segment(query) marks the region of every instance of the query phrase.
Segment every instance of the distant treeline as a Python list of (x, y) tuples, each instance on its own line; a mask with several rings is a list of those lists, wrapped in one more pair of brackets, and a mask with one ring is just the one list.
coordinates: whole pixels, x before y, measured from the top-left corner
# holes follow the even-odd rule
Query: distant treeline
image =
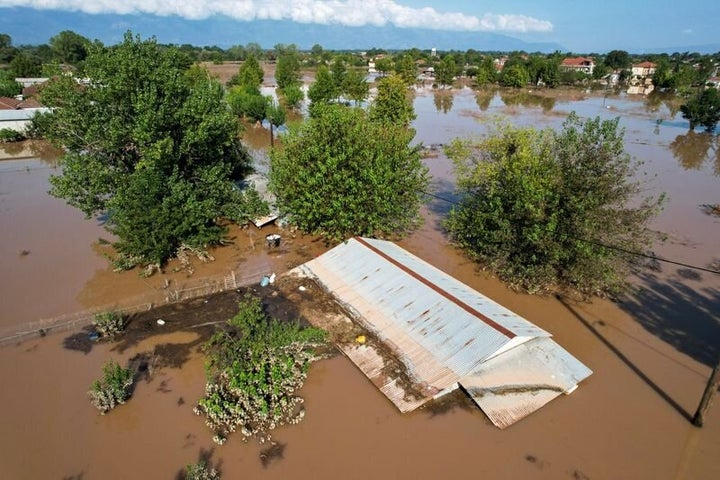
[[(470, 77), (477, 85), (496, 84), (519, 87), (529, 84), (543, 84), (550, 87), (602, 79), (613, 73), (618, 74), (621, 83), (631, 78), (631, 65), (646, 61), (656, 64), (655, 72), (652, 76), (654, 87), (683, 93), (693, 87), (705, 84), (711, 77), (717, 76), (720, 63), (720, 52), (708, 56), (693, 52), (678, 52), (671, 54), (632, 54), (622, 50), (615, 50), (605, 53), (590, 53), (581, 55), (594, 61), (592, 73), (568, 70), (560, 67), (564, 58), (581, 56), (575, 53), (557, 51), (551, 54), (521, 52), (490, 52), (471, 49), (464, 51), (438, 51), (427, 49), (390, 50), (375, 48), (366, 51), (354, 50), (328, 50), (317, 44), (309, 50), (300, 50), (294, 45), (278, 44), (271, 48), (264, 48), (257, 42), (223, 48), (216, 46), (198, 46), (187, 44), (162, 46), (178, 48), (192, 62), (242, 62), (251, 57), (261, 61), (273, 62), (288, 52), (292, 52), (303, 67), (311, 68), (321, 65), (331, 65), (339, 60), (348, 67), (367, 67), (372, 60), (377, 71), (381, 74), (410, 70), (411, 65), (422, 70), (432, 67), (450, 79), (437, 82), (448, 85), (454, 77)], [(13, 92), (16, 85), (8, 86), (8, 81), (17, 77), (51, 76), (70, 66), (81, 71), (91, 40), (67, 29), (50, 38), (47, 44), (14, 46), (9, 35), (0, 33), (0, 96)]]

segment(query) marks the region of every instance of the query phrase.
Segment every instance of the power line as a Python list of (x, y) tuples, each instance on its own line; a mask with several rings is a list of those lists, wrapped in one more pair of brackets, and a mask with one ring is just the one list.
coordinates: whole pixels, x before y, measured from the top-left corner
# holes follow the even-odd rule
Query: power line
[[(720, 275), (720, 271), (712, 269), (663, 258), (648, 254), (629, 250), (619, 247), (577, 237), (571, 237), (576, 240), (602, 247), (608, 249), (657, 261), (671, 264), (687, 268)], [(444, 201), (453, 205), (461, 205), (457, 202), (426, 191), (420, 191), (425, 195)]]

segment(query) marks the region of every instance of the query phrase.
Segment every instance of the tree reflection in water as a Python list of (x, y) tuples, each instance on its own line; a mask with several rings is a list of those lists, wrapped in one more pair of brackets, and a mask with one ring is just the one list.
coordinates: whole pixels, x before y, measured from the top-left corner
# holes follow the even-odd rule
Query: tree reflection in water
[(714, 156), (714, 175), (720, 175), (720, 148), (718, 136), (704, 132), (698, 133), (694, 131), (690, 131), (685, 134), (678, 135), (669, 145), (671, 151), (673, 155), (679, 162), (682, 167), (687, 170), (699, 170), (703, 165), (706, 160)]

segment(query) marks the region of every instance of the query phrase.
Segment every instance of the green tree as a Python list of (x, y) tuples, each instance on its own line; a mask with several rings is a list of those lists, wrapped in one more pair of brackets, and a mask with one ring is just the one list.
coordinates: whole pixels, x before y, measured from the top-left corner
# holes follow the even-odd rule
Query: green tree
[(387, 57), (383, 57), (375, 60), (375, 67), (378, 72), (382, 75), (386, 75), (391, 72), (393, 68), (393, 64), (391, 59)]
[(162, 264), (182, 246), (203, 249), (222, 240), (225, 229), (216, 221), (223, 216), (242, 223), (256, 214), (232, 183), (249, 169), (249, 156), (239, 140), (239, 124), (224, 102), (222, 86), (199, 67), (188, 70), (188, 58), (174, 47), (160, 47), (153, 39), (144, 41), (128, 32), (121, 43), (111, 48), (93, 44), (85, 63), (85, 74), (91, 81), (80, 88), (72, 77), (62, 76), (49, 83), (41, 92), (42, 103), (55, 108), (54, 112), (36, 117), (35, 127), (56, 144), (64, 147), (62, 174), (51, 178), (53, 195), (62, 198), (88, 215), (107, 214), (106, 228), (117, 236), (118, 266), (128, 268), (137, 264)]
[(530, 80), (529, 74), (524, 66), (520, 64), (513, 64), (504, 68), (500, 77), (500, 85), (508, 87), (521, 88), (527, 85)]
[(404, 233), (417, 226), (420, 221), (419, 210), (428, 181), (427, 169), (421, 162), (418, 148), (410, 145), (415, 132), (399, 124), (368, 121), (364, 110), (334, 105), (322, 105), (309, 120), (283, 137), (284, 148), (271, 151), (270, 187), (277, 197), (277, 204), (283, 214), (304, 231), (322, 234), (333, 240), (340, 240), (356, 235), (376, 235)]
[(416, 117), (412, 101), (407, 87), (402, 79), (399, 76), (393, 75), (383, 78), (379, 83), (377, 89), (377, 95), (369, 110), (369, 117), (371, 121), (391, 123), (397, 125), (408, 126)]
[(314, 44), (311, 49), (311, 54), (314, 56), (319, 57), (322, 55), (323, 51), (323, 47), (319, 44)]
[(14, 97), (22, 92), (22, 86), (20, 83), (16, 82), (10, 71), (6, 70), (0, 70), (0, 96), (7, 97)]
[(446, 225), (454, 241), (473, 258), (492, 270), (513, 287), (533, 293), (568, 289), (584, 296), (614, 294), (626, 287), (626, 275), (633, 257), (625, 252), (642, 251), (650, 245), (653, 237), (647, 228), (648, 221), (660, 209), (662, 198), (640, 197), (643, 186), (632, 178), (638, 166), (624, 151), (622, 130), (617, 128), (619, 119), (602, 121), (598, 118), (582, 121), (572, 113), (559, 132), (501, 126), (497, 134), (476, 142), (455, 140), (446, 153), (454, 160), (461, 199), (449, 216)]
[(456, 65), (454, 60), (451, 56), (447, 56), (437, 65), (436, 70), (436, 79), (439, 85), (444, 86), (452, 86), (453, 81), (455, 76)]
[(290, 85), (284, 89), (280, 92), (286, 103), (287, 107), (294, 109), (298, 109), (301, 102), (305, 99), (305, 94), (300, 85)]
[(0, 64), (9, 64), (17, 53), (17, 49), (12, 46), (12, 39), (10, 35), (1, 32), (0, 37)]
[(693, 130), (699, 125), (704, 127), (707, 132), (713, 132), (720, 118), (720, 95), (717, 89), (713, 88), (703, 89), (688, 100), (688, 102), (680, 107), (683, 117), (689, 121), (689, 129)]
[(630, 56), (627, 51), (621, 50), (612, 50), (605, 56), (604, 63), (606, 65), (613, 70), (626, 69), (630, 68), (631, 64), (631, 60)]
[(277, 128), (284, 124), (286, 120), (285, 110), (274, 100), (272, 96), (268, 96), (266, 99), (266, 110), (265, 115), (270, 125), (270, 137), (271, 147), (274, 147), (274, 138), (273, 127)]
[(259, 89), (263, 82), (264, 74), (262, 68), (254, 55), (249, 55), (243, 64), (239, 67), (238, 74), (232, 77), (228, 82), (229, 86), (239, 85), (239, 86)]
[(267, 106), (267, 101), (266, 97), (262, 95), (259, 89), (248, 86), (237, 86), (231, 88), (227, 95), (227, 101), (231, 108), (232, 112), (239, 116), (255, 122), (259, 122), (264, 120)]
[(311, 116), (314, 115), (314, 111), (322, 104), (328, 104), (336, 100), (339, 94), (331, 73), (323, 64), (317, 70), (315, 81), (309, 86), (307, 96), (311, 102), (310, 109)]
[(346, 98), (354, 101), (356, 105), (366, 100), (369, 94), (369, 85), (365, 78), (365, 74), (357, 69), (352, 69), (346, 72), (343, 82), (342, 89)]
[(36, 77), (40, 75), (42, 70), (42, 65), (40, 59), (34, 56), (22, 52), (15, 55), (15, 56), (10, 63), (10, 72), (13, 78), (24, 77)]
[(494, 84), (496, 80), (497, 75), (493, 60), (490, 56), (487, 56), (482, 62), (475, 77), (475, 82), (478, 87), (483, 87), (489, 84)]
[(330, 71), (336, 90), (339, 94), (344, 93), (343, 87), (345, 83), (345, 78), (347, 74), (347, 66), (342, 58), (336, 58), (331, 66)]
[(277, 86), (282, 90), (292, 85), (296, 85), (300, 84), (300, 64), (296, 50), (290, 50), (280, 55), (277, 62), (275, 75)]
[(81, 62), (87, 57), (90, 40), (70, 30), (65, 30), (50, 38), (49, 42), (56, 59), (61, 63), (76, 65)]
[(395, 67), (395, 71), (403, 80), (408, 86), (416, 84), (417, 78), (417, 68), (413, 58), (409, 55), (406, 54), (399, 57), (396, 61)]

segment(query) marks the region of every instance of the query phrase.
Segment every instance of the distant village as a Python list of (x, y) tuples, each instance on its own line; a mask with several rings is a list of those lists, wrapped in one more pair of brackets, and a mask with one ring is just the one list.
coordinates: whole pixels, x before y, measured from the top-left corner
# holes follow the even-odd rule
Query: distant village
[[(436, 49), (391, 51), (376, 48), (368, 51), (328, 51), (317, 45), (307, 51), (300, 51), (293, 45), (278, 45), (271, 49), (264, 49), (256, 43), (245, 45), (228, 48), (184, 46), (179, 47), (193, 62), (218, 64), (227, 62), (242, 63), (250, 54), (261, 61), (273, 63), (282, 49), (295, 49), (308, 76), (320, 65), (330, 66), (341, 61), (350, 68), (367, 71), (368, 81), (393, 73), (416, 79), (417, 86), (486, 88), (496, 86), (518, 88), (599, 87), (630, 95), (649, 95), (657, 91), (687, 96), (693, 88), (720, 88), (720, 51), (712, 56), (686, 52), (681, 53), (640, 56), (616, 49), (603, 55), (579, 56), (557, 52), (549, 54), (517, 52), (507, 53), (490, 53), (473, 50), (440, 52)], [(9, 35), (0, 34), (0, 130), (24, 132), (34, 114), (44, 109), (38, 94), (43, 84), (56, 75), (79, 75), (90, 41), (74, 32), (65, 31), (50, 39), (50, 45), (13, 47)]]

